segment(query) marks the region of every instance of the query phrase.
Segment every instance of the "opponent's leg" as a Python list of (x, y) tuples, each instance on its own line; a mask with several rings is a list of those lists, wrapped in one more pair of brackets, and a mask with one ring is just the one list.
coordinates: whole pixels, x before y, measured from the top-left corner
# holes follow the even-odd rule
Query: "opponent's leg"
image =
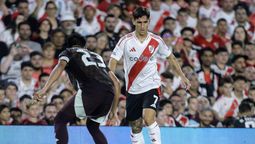
[(104, 135), (100, 129), (99, 130), (99, 126), (100, 124), (96, 122), (95, 122), (92, 120), (88, 118), (87, 121), (87, 128), (89, 132), (93, 138), (93, 139), (95, 143), (96, 144), (107, 144), (107, 141)]
[(140, 118), (134, 121), (131, 121), (129, 122), (131, 126), (131, 138), (132, 144), (144, 144), (145, 142), (144, 143), (144, 138), (142, 132), (143, 122), (142, 118)]
[(76, 118), (74, 107), (74, 101), (75, 97), (72, 97), (64, 106), (58, 113), (56, 117), (55, 118), (54, 122), (56, 143), (59, 144), (66, 144), (68, 143), (68, 139), (67, 124), (69, 122)]
[(156, 112), (154, 109), (146, 108), (143, 110), (143, 118), (148, 129), (149, 136), (151, 140), (152, 144), (161, 144), (160, 131), (160, 129), (156, 121), (155, 122)]

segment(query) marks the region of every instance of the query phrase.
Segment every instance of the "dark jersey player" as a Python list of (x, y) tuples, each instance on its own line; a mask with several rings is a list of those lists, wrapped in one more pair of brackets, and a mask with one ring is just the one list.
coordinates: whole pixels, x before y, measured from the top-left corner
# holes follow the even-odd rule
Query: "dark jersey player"
[(107, 141), (103, 134), (99, 128), (100, 123), (106, 120), (108, 112), (110, 121), (115, 120), (116, 116), (117, 101), (120, 93), (120, 89), (119, 82), (115, 75), (108, 69), (103, 61), (102, 57), (95, 53), (89, 51), (83, 48), (85, 45), (85, 40), (79, 34), (75, 34), (68, 38), (69, 48), (62, 52), (59, 56), (59, 61), (58, 63), (50, 75), (49, 79), (44, 87), (34, 95), (36, 100), (41, 100), (46, 94), (48, 90), (51, 86), (60, 76), (63, 71), (66, 70), (72, 83), (74, 84), (77, 89), (76, 95), (70, 99), (60, 111), (57, 115), (54, 122), (56, 137), (57, 144), (67, 144), (68, 142), (67, 123), (75, 119), (76, 117), (81, 118), (87, 118), (87, 126), (88, 130), (92, 136), (96, 144), (107, 144)]
[(255, 128), (255, 123), (254, 106), (254, 102), (250, 99), (246, 99), (242, 101), (239, 107), (239, 117), (234, 123), (234, 127), (241, 128)]

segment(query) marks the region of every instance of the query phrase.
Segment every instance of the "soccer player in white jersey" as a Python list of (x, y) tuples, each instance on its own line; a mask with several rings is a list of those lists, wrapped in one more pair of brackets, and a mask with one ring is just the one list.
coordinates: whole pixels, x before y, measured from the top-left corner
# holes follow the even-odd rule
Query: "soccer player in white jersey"
[(125, 79), (126, 83), (127, 99), (127, 103), (126, 107), (127, 113), (127, 118), (132, 128), (131, 134), (131, 138), (132, 144), (144, 144), (144, 139), (142, 133), (142, 129), (143, 119), (147, 127), (152, 144), (161, 144), (160, 134), (160, 130), (158, 125), (155, 120), (156, 118), (156, 112), (157, 104), (159, 99), (159, 95), (161, 83), (160, 77), (157, 71), (156, 57), (160, 55), (161, 57), (168, 58), (170, 64), (173, 65), (175, 72), (180, 76), (182, 80), (184, 85), (188, 88), (190, 87), (190, 83), (183, 73), (174, 56), (172, 52), (171, 48), (167, 47), (163, 40), (158, 36), (149, 32), (148, 33), (148, 28), (150, 20), (150, 13), (147, 8), (139, 7), (134, 11), (133, 16), (133, 23), (135, 27), (135, 31), (124, 36), (120, 39), (112, 53), (111, 58), (109, 64), (109, 68), (113, 71), (115, 71), (116, 65), (123, 55), (124, 61)]

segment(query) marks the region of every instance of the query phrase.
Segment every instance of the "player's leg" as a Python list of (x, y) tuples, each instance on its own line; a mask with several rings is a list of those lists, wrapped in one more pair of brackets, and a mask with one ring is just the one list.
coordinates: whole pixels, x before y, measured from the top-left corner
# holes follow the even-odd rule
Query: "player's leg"
[(71, 121), (76, 118), (74, 107), (74, 101), (75, 97), (72, 97), (64, 106), (58, 113), (56, 117), (55, 118), (54, 122), (55, 132), (56, 143), (59, 144), (67, 144), (68, 142), (68, 136), (67, 127), (67, 123)]
[(96, 144), (107, 144), (107, 140), (103, 133), (102, 132), (99, 128), (100, 124), (88, 118), (87, 121), (86, 125), (89, 132), (93, 138), (93, 139), (95, 143)]
[(142, 144), (146, 143), (144, 141), (143, 133), (142, 135), (143, 120), (144, 119), (140, 118), (139, 119), (132, 121), (129, 122), (131, 127), (131, 138), (132, 144)]
[(144, 106), (143, 113), (143, 118), (146, 125), (148, 129), (149, 136), (152, 144), (161, 144), (160, 131), (160, 129), (156, 121), (156, 110), (159, 98), (159, 95), (158, 90), (154, 89), (152, 90), (151, 90), (147, 93), (144, 96), (144, 101), (143, 108)]
[(127, 94), (127, 98), (126, 107), (127, 116), (126, 117), (129, 122), (129, 123), (131, 127), (131, 140), (132, 144), (144, 144), (144, 138), (142, 132), (143, 123), (142, 116), (142, 111), (143, 99), (142, 95), (137, 95)]

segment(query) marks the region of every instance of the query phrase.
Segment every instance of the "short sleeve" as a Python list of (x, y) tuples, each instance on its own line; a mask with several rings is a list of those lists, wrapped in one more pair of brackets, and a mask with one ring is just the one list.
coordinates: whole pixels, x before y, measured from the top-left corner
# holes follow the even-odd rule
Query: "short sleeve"
[(117, 44), (114, 49), (111, 55), (111, 57), (117, 60), (118, 62), (120, 60), (123, 54), (125, 45), (126, 37), (122, 37)]
[(70, 61), (71, 57), (71, 52), (67, 49), (65, 50), (59, 54), (59, 60), (64, 60), (68, 63)]
[(160, 38), (159, 39), (159, 48), (158, 53), (161, 58), (166, 58), (170, 56), (172, 52), (172, 47), (166, 45), (164, 41)]

